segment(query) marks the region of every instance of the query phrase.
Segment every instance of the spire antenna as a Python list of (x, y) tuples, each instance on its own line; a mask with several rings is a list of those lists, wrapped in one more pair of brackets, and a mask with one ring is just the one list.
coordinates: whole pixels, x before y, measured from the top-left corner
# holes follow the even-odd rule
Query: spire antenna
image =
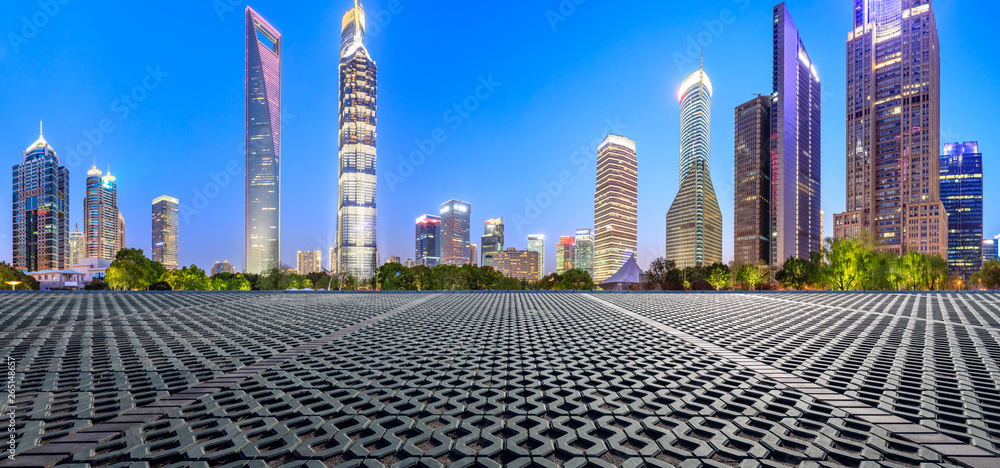
[(702, 45), (701, 50), (701, 70), (705, 69), (704, 68), (704, 45)]
[(40, 120), (40, 137), (44, 136), (43, 135), (43, 121)]

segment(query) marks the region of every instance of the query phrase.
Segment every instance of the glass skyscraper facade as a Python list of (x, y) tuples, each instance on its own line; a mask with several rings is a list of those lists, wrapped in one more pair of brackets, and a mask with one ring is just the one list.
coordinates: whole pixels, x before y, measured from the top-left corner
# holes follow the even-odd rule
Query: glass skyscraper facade
[(432, 215), (424, 215), (416, 220), (415, 235), (415, 264), (433, 268), (441, 263), (441, 242), (440, 233), (442, 221), (440, 217)]
[(770, 97), (757, 97), (735, 108), (734, 153), (734, 259), (736, 265), (770, 263), (771, 256), (770, 239), (771, 155), (770, 146), (771, 136)]
[(95, 258), (113, 261), (118, 251), (124, 247), (124, 219), (119, 210), (118, 202), (117, 179), (109, 172), (105, 175), (95, 166), (88, 171), (88, 177), (86, 181), (86, 193), (84, 201), (84, 219), (86, 242), (86, 258)]
[(480, 265), (485, 266), (485, 259), (487, 254), (492, 253), (504, 252), (504, 218), (495, 218), (486, 221), (484, 225), (484, 234), (481, 238), (481, 243), (480, 252), (481, 260)]
[(336, 271), (363, 279), (373, 277), (378, 264), (376, 188), (376, 124), (377, 68), (364, 45), (366, 26), (365, 11), (357, 0), (355, 6), (343, 16), (339, 73), (339, 152), (336, 258)]
[(982, 243), (984, 233), (983, 204), (983, 161), (977, 142), (945, 143), (940, 165), (940, 186), (941, 200), (948, 215), (948, 262), (951, 273), (960, 275), (966, 279), (981, 271), (983, 258)]
[(179, 270), (179, 201), (175, 198), (164, 195), (153, 200), (152, 205), (152, 260), (159, 263), (169, 270)]
[(538, 260), (539, 264), (538, 271), (539, 272), (538, 279), (540, 279), (545, 276), (545, 235), (542, 234), (528, 235), (528, 251), (538, 252)]
[(586, 271), (593, 277), (594, 273), (594, 237), (593, 230), (588, 228), (577, 229), (575, 235), (575, 251), (574, 268)]
[(595, 200), (595, 268), (594, 283), (599, 284), (617, 273), (638, 250), (637, 230), (638, 210), (638, 167), (636, 142), (626, 137), (615, 135), (608, 135), (598, 148)]
[(682, 84), (679, 95), (680, 103), (680, 188), (666, 215), (666, 259), (675, 261), (680, 268), (708, 265), (722, 261), (722, 215), (710, 176), (711, 142), (711, 106), (713, 90), (711, 81), (703, 68), (690, 75)]
[(13, 268), (30, 272), (67, 269), (71, 266), (69, 230), (69, 172), (67, 168), (60, 166), (60, 158), (40, 133), (39, 139), (22, 153), (22, 162), (14, 166), (12, 175), (13, 187), (12, 196)]
[(834, 238), (855, 237), (865, 231), (872, 233), (882, 249), (900, 254), (911, 251), (946, 257), (948, 240), (946, 211), (940, 199), (940, 48), (934, 12), (930, 0), (854, 0), (854, 23), (847, 40), (846, 159), (846, 212), (834, 215)]
[(1000, 260), (1000, 235), (993, 239), (984, 239), (982, 242), (983, 259), (982, 260), (983, 264), (993, 260)]
[(83, 232), (79, 231), (78, 224), (75, 230), (69, 234), (69, 261), (66, 266), (70, 268), (75, 265), (79, 264), (85, 253), (85, 240), (86, 238)]
[(245, 270), (249, 273), (260, 273), (280, 265), (280, 221), (281, 101), (281, 34), (248, 6), (246, 12), (246, 129)]
[(822, 89), (817, 70), (808, 53), (784, 1), (773, 9), (773, 90), (771, 98), (770, 180), (771, 184), (770, 205), (771, 215), (770, 264), (779, 267), (791, 256), (809, 260), (811, 252), (819, 252), (821, 245), (821, 111)]
[(570, 236), (560, 236), (560, 242), (557, 244), (556, 257), (557, 262), (556, 267), (556, 273), (560, 275), (575, 268), (575, 259), (576, 253), (575, 238)]
[(441, 205), (440, 209), (441, 223), (441, 263), (448, 265), (462, 265), (470, 262), (471, 204), (458, 200), (453, 199)]

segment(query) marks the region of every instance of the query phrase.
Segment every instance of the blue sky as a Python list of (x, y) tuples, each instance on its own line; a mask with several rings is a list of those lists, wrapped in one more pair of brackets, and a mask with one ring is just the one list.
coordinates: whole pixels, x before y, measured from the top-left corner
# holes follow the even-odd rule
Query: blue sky
[[(664, 252), (664, 217), (678, 187), (678, 86), (698, 66), (698, 40), (705, 43), (705, 67), (714, 84), (712, 173), (724, 216), (724, 257), (732, 258), (733, 108), (756, 94), (771, 92), (771, 2), (756, 0), (709, 0), (694, 2), (579, 0), (513, 0), (502, 2), (368, 0), (369, 49), (379, 67), (379, 241), (381, 256), (413, 257), (413, 220), (453, 197), (473, 203), (473, 242), (477, 243), (486, 218), (507, 217), (507, 246), (525, 248), (528, 234), (547, 234), (548, 269), (553, 271), (556, 239), (593, 224), (594, 165), (586, 162), (609, 129), (637, 140), (640, 173), (639, 240), (642, 266)], [(71, 168), (71, 222), (81, 223), (85, 173), (94, 159), (118, 178), (121, 207), (127, 223), (127, 245), (150, 251), (150, 201), (163, 193), (182, 199), (181, 262), (207, 268), (218, 259), (243, 264), (244, 8), (248, 3), (235, 0), (182, 0), (171, 3), (44, 0), (0, 5), (0, 142), (7, 168), (20, 162), (20, 153), (37, 138), (38, 120), (45, 120), (45, 136)], [(322, 250), (325, 265), (335, 230), (337, 86), (340, 19), (352, 1), (259, 0), (250, 4), (283, 34), (282, 260), (294, 266), (296, 250)], [(942, 51), (942, 141), (979, 140), (989, 178), (997, 155), (1000, 66), (994, 40), (984, 40), (1000, 7), (986, 0), (935, 1)], [(844, 208), (844, 44), (852, 24), (850, 0), (792, 0), (788, 3), (823, 83), (823, 202), (828, 236), (833, 215)], [(1000, 184), (986, 184), (986, 233), (1000, 234)], [(10, 216), (0, 216), (0, 260), (11, 261)], [(547, 191), (559, 195), (536, 211), (526, 201)], [(0, 204), (10, 207), (10, 191), (4, 189)]]

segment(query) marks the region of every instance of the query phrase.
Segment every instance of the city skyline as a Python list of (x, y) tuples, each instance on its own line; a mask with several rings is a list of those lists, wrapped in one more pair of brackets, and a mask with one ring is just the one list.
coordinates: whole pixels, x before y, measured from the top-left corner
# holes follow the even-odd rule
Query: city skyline
[[(629, 79), (628, 87), (652, 97), (647, 108), (643, 103), (611, 106), (596, 93), (579, 93), (588, 88), (583, 83), (600, 83), (606, 74), (591, 72), (594, 78), (571, 80), (568, 83), (579, 95), (597, 99), (597, 107), (578, 116), (569, 116), (579, 109), (572, 106), (556, 111), (555, 106), (540, 113), (573, 117), (573, 129), (560, 122), (555, 139), (549, 129), (547, 139), (556, 141), (539, 148), (544, 155), (552, 155), (549, 162), (533, 149), (532, 156), (519, 159), (522, 164), (539, 164), (525, 181), (508, 181), (485, 191), (463, 181), (455, 184), (435, 183), (445, 187), (427, 189), (424, 182), (435, 174), (466, 174), (455, 167), (458, 164), (468, 164), (478, 172), (488, 170), (486, 163), (461, 163), (458, 154), (477, 154), (487, 150), (487, 156), (498, 154), (487, 142), (475, 142), (497, 118), (525, 113), (524, 122), (501, 127), (504, 139), (517, 140), (522, 134), (528, 138), (524, 146), (500, 145), (502, 153), (511, 153), (513, 148), (531, 148), (538, 141), (531, 133), (515, 131), (538, 116), (540, 103), (529, 103), (504, 92), (529, 86), (521, 78), (512, 77), (508, 68), (492, 60), (473, 59), (462, 67), (455, 67), (455, 77), (445, 81), (456, 89), (454, 94), (435, 92), (424, 107), (411, 104), (413, 123), (400, 122), (400, 108), (411, 101), (409, 96), (389, 107), (384, 102), (380, 109), (380, 120), (385, 120), (381, 113), (390, 112), (388, 128), (381, 125), (380, 161), (399, 176), (399, 157), (406, 158), (417, 146), (413, 143), (431, 138), (431, 131), (437, 126), (448, 129), (447, 143), (439, 143), (434, 156), (415, 169), (415, 174), (394, 185), (385, 179), (379, 179), (380, 219), (384, 226), (378, 232), (382, 256), (397, 255), (407, 258), (407, 250), (402, 247), (411, 243), (407, 232), (412, 229), (412, 218), (443, 200), (459, 197), (476, 206), (477, 216), (471, 222), (474, 225), (488, 218), (506, 216), (508, 246), (523, 248), (529, 233), (548, 233), (550, 239), (575, 227), (590, 225), (587, 188), (592, 183), (593, 164), (578, 173), (571, 158), (579, 146), (591, 147), (590, 140), (601, 137), (605, 127), (618, 120), (628, 128), (619, 131), (637, 142), (640, 149), (640, 266), (662, 254), (662, 217), (668, 205), (663, 201), (663, 193), (676, 192), (676, 160), (669, 149), (676, 146), (676, 136), (656, 136), (671, 124), (671, 102), (666, 98), (673, 93), (683, 77), (676, 70), (670, 53), (689, 58), (686, 39), (711, 30), (704, 23), (720, 20), (715, 10), (730, 9), (735, 21), (722, 23), (725, 32), (716, 36), (706, 49), (706, 70), (712, 77), (718, 93), (725, 89), (725, 96), (716, 96), (716, 125), (712, 145), (715, 146), (713, 182), (719, 185), (731, 180), (731, 132), (728, 110), (749, 98), (749, 94), (766, 88), (770, 75), (767, 61), (770, 52), (770, 5), (750, 5), (745, 11), (736, 2), (717, 2), (676, 12), (681, 19), (664, 24), (661, 31), (610, 33), (584, 44), (578, 53), (545, 70), (542, 80), (544, 84), (535, 88), (543, 102), (562, 97), (548, 82), (561, 82), (559, 70), (584, 62), (583, 55), (596, 57), (600, 63), (609, 62), (605, 49), (614, 50), (624, 46), (620, 43), (628, 38), (630, 43), (625, 50), (634, 48), (643, 67), (658, 67), (649, 79)], [(83, 173), (92, 157), (112, 164), (116, 176), (122, 177), (122, 211), (127, 219), (134, 219), (126, 245), (148, 251), (148, 238), (141, 234), (149, 232), (144, 210), (148, 209), (148, 199), (165, 192), (177, 195), (183, 208), (199, 210), (197, 216), (188, 211), (187, 226), (182, 215), (182, 228), (193, 237), (187, 237), (181, 264), (197, 263), (204, 268), (219, 258), (240, 258), (229, 250), (238, 240), (232, 238), (233, 222), (225, 213), (243, 204), (238, 184), (220, 182), (230, 173), (227, 164), (238, 146), (231, 137), (218, 138), (232, 131), (217, 132), (214, 124), (206, 128), (214, 141), (207, 145), (203, 135), (194, 134), (192, 140), (207, 151), (181, 150), (180, 166), (190, 167), (190, 177), (176, 178), (169, 185), (157, 181), (161, 179), (149, 166), (135, 163), (148, 158), (157, 165), (167, 157), (153, 140), (151, 146), (131, 137), (132, 132), (147, 133), (150, 126), (140, 125), (150, 119), (150, 114), (165, 113), (156, 120), (161, 121), (168, 115), (182, 111), (181, 117), (189, 114), (191, 101), (183, 98), (185, 86), (171, 79), (184, 80), (188, 72), (181, 62), (163, 60), (162, 72), (170, 74), (158, 89), (147, 90), (148, 98), (139, 102), (127, 119), (120, 124), (114, 111), (104, 112), (114, 119), (116, 131), (103, 133), (103, 143), (84, 157), (79, 142), (87, 141), (81, 130), (99, 129), (102, 115), (76, 113), (77, 118), (70, 120), (66, 116), (30, 115), (24, 117), (25, 122), (14, 121), (3, 130), (4, 141), (19, 143), (5, 153), (14, 154), (33, 138), (30, 120), (46, 119), (47, 138), (60, 155), (72, 161), (75, 154), (85, 160), (71, 164), (70, 205), (74, 208), (82, 206)], [(843, 132), (836, 129), (843, 117), (843, 73), (838, 70), (843, 66), (845, 33), (851, 21), (849, 6), (817, 4), (816, 2), (789, 2), (821, 75), (832, 90), (824, 106), (829, 122), (824, 123), (824, 208), (827, 213), (827, 235), (832, 234), (832, 214), (843, 211)], [(334, 217), (325, 202), (313, 207), (317, 195), (302, 190), (289, 198), (286, 184), (282, 210), (297, 210), (296, 204), (288, 200), (309, 200), (310, 209), (291, 216), (283, 216), (283, 233), (291, 228), (302, 232), (293, 241), (283, 240), (282, 261), (293, 265), (296, 249), (326, 250), (332, 243), (328, 239)], [(988, 128), (966, 117), (965, 123), (947, 115), (950, 111), (954, 116), (963, 106), (960, 97), (969, 83), (989, 83), (977, 69), (964, 78), (942, 66), (942, 133), (954, 133), (951, 137), (942, 136), (943, 141), (979, 140), (985, 154), (992, 145), (988, 133), (981, 129)], [(385, 72), (379, 78), (381, 86), (400, 91), (400, 69), (413, 61), (402, 61), (400, 51), (384, 55), (394, 47), (400, 47), (399, 33), (392, 30), (400, 27), (404, 32), (415, 25), (411, 23), (426, 20), (432, 16), (418, 5), (405, 4), (405, 11), (393, 14), (393, 22), (381, 26), (372, 55), (382, 57), (380, 64), (392, 65), (393, 73)], [(558, 22), (554, 32), (545, 16), (545, 7), (538, 7), (537, 17), (523, 22), (531, 37), (548, 38), (542, 43), (548, 47), (573, 39), (595, 16), (610, 13), (604, 4), (588, 3), (564, 22)], [(313, 128), (311, 120), (321, 114), (335, 114), (330, 108), (337, 101), (324, 99), (312, 109), (313, 103), (299, 99), (298, 108), (289, 111), (295, 118), (288, 119), (288, 126), (296, 129), (297, 157), (304, 158), (320, 151), (303, 145), (329, 146), (329, 129), (304, 139), (302, 132)], [(966, 37), (964, 42), (973, 45), (965, 32), (958, 27), (959, 12), (975, 10), (967, 6), (935, 6), (943, 43), (951, 38), (952, 45), (942, 44), (942, 64), (982, 57), (983, 48), (974, 53), (958, 50), (959, 37)], [(488, 99), (482, 100), (476, 113), (470, 113), (458, 131), (440, 122), (436, 109), (443, 110), (475, 93), (481, 74), (484, 81), (490, 82), (490, 72), (495, 81), (502, 84)], [(110, 110), (110, 105), (122, 93), (142, 84), (148, 66), (156, 72), (156, 62), (162, 58), (154, 51), (130, 74), (103, 69), (111, 75), (107, 86), (95, 88), (112, 96), (102, 105), (98, 96), (94, 108)], [(534, 219), (525, 215), (526, 205), (522, 199), (535, 196), (545, 190), (542, 184), (557, 181), (561, 170), (571, 170), (574, 182), (566, 185), (554, 202), (544, 209), (544, 214)], [(60, 27), (48, 27), (16, 54), (8, 43), (0, 67), (23, 60), (28, 55), (43, 55), (51, 47), (52, 35), (66, 39)], [(741, 74), (745, 81), (728, 79), (722, 63), (738, 68), (746, 61), (730, 51), (734, 43), (751, 52), (755, 61), (763, 60), (765, 66), (755, 66), (753, 72)], [(204, 25), (226, 30), (228, 36), (240, 27), (240, 11), (225, 13), (221, 23), (213, 10), (206, 6)], [(253, 6), (280, 29), (295, 23), (289, 21), (288, 9), (273, 3), (255, 2)], [(732, 194), (718, 194), (722, 207), (726, 244), (723, 253), (726, 260), (731, 258)], [(303, 59), (327, 54), (331, 45), (328, 41), (296, 40), (296, 47), (306, 47), (309, 53), (299, 51), (297, 68), (304, 67)], [(323, 165), (307, 169), (324, 176), (316, 179), (322, 183), (319, 187), (303, 174), (301, 167), (297, 176), (297, 185), (329, 191), (329, 174)], [(633, 40), (651, 34), (665, 45), (670, 54), (659, 54), (658, 59), (646, 52), (646, 47), (637, 47)], [(303, 6), (332, 14), (325, 21), (307, 22), (310, 25), (322, 22), (323, 27), (308, 30), (328, 30), (349, 5), (334, 4), (331, 8), (319, 8), (318, 3)], [(26, 94), (45, 101), (56, 99), (26, 89), (20, 93), (21, 83), (27, 79), (8, 78), (7, 88), (16, 91), (9, 94)], [(232, 106), (237, 114), (243, 114), (239, 100), (233, 103), (218, 100), (204, 104), (214, 114), (222, 102), (223, 111)], [(646, 2), (626, 9), (634, 13), (637, 9), (648, 11), (652, 18), (662, 18), (662, 8)], [(7, 29), (17, 31), (16, 19), (34, 13), (30, 8), (20, 13), (20, 6), (12, 7), (14, 16)], [(1000, 231), (1000, 223), (988, 217), (985, 221), (985, 237), (990, 237)], [(191, 119), (180, 120), (184, 125), (174, 131), (173, 139), (187, 138)], [(386, 11), (387, 5), (374, 2), (368, 6), (370, 19)], [(996, 190), (987, 184), (984, 212), (989, 213)], [(335, 85), (328, 77), (307, 88), (314, 92)], [(0, 243), (0, 259), (9, 259), (10, 240)], [(68, 6), (52, 24), (72, 18), (75, 13)], [(987, 95), (977, 101), (989, 103), (996, 96), (986, 84), (981, 85)], [(832, 16), (830, 28), (811, 18), (825, 14)], [(519, 231), (515, 215), (520, 215), (532, 222)], [(71, 224), (83, 223), (78, 209), (71, 209)], [(58, 91), (52, 94), (69, 102), (79, 102)], [(222, 188), (221, 194), (204, 189), (213, 183)], [(202, 207), (195, 190), (207, 197), (207, 207)], [(4, 96), (4, 105), (19, 101), (16, 96)], [(470, 6), (457, 7), (454, 14), (469, 13)], [(176, 111), (164, 100), (175, 100), (182, 109)], [(61, 53), (42, 60), (68, 60)], [(646, 117), (655, 114), (655, 125), (645, 123)], [(634, 94), (613, 93), (617, 100)], [(288, 106), (288, 82), (283, 83), (287, 99), (283, 99)], [(472, 29), (464, 25), (461, 32), (472, 35)], [(283, 143), (291, 143), (290, 133), (285, 133)], [(54, 113), (63, 105), (48, 105)], [(66, 63), (68, 70), (75, 70), (72, 60)], [(292, 69), (287, 63), (282, 66), (286, 74)], [(985, 162), (987, 177), (989, 177), (990, 161)], [(9, 219), (3, 231), (9, 237)], [(322, 97), (330, 96), (330, 90), (322, 90)], [(237, 164), (236, 179), (243, 168)], [(425, 208), (413, 209), (417, 201)], [(126, 145), (124, 141), (132, 138), (135, 143)], [(827, 36), (820, 30), (833, 29)], [(229, 49), (225, 54), (240, 56)], [(416, 84), (426, 84), (426, 80), (418, 79)], [(219, 158), (208, 158), (205, 155), (220, 155)], [(554, 265), (552, 256), (545, 260)], [(39, 85), (48, 81), (38, 78)], [(498, 14), (509, 14), (504, 8)], [(213, 115), (212, 120), (225, 120)], [(449, 177), (449, 182), (462, 177)], [(339, 32), (339, 23), (332, 27)], [(222, 68), (232, 68), (232, 62)], [(993, 65), (988, 63), (983, 66), (987, 69)], [(327, 124), (330, 117), (322, 116)]]

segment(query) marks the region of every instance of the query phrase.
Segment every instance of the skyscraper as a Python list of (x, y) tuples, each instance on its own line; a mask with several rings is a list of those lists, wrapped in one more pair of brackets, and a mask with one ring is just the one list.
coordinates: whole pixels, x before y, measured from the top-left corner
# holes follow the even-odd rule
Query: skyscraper
[(470, 221), (472, 208), (469, 203), (453, 199), (441, 205), (440, 209), (441, 219), (441, 263), (448, 265), (461, 265), (469, 263), (471, 227)]
[(963, 143), (945, 143), (940, 165), (940, 188), (941, 198), (948, 216), (948, 260), (950, 272), (967, 279), (982, 269), (983, 249), (983, 164), (977, 141)]
[(339, 72), (339, 154), (336, 254), (337, 258), (336, 271), (364, 279), (374, 276), (378, 258), (377, 242), (376, 173), (376, 114), (377, 68), (364, 45), (366, 25), (365, 12), (359, 2), (355, 0), (355, 6), (344, 15), (342, 23), (341, 46)]
[(415, 237), (415, 261), (417, 265), (423, 265), (432, 268), (441, 263), (440, 242), (440, 235), (441, 217), (432, 215), (424, 215), (416, 220)]
[(855, 11), (853, 28), (847, 40), (847, 101), (846, 212), (834, 216), (834, 238), (856, 237), (863, 231), (871, 232), (882, 249), (901, 254), (910, 251), (944, 256), (947, 249), (947, 214), (940, 200), (939, 152), (940, 146), (940, 52), (935, 17), (929, 0), (854, 0)]
[(153, 200), (152, 205), (152, 260), (161, 263), (167, 270), (175, 270), (179, 268), (179, 201), (175, 198), (164, 195)]
[(575, 251), (574, 268), (588, 272), (593, 278), (594, 272), (594, 239), (593, 230), (588, 228), (577, 229), (575, 235)]
[(246, 144), (245, 219), (245, 270), (250, 273), (260, 273), (280, 265), (280, 219), (281, 103), (281, 34), (251, 8), (246, 7)]
[(595, 283), (599, 284), (614, 275), (637, 250), (638, 171), (636, 145), (633, 140), (617, 135), (608, 135), (598, 148), (598, 155), (596, 175), (595, 210)]
[(86, 258), (95, 258), (113, 261), (118, 251), (124, 247), (124, 219), (118, 208), (117, 179), (109, 172), (105, 175), (95, 166), (87, 172), (84, 218), (86, 242)]
[(526, 250), (522, 251), (514, 248), (509, 248), (500, 252), (491, 252), (483, 255), (483, 267), (488, 266), (493, 268), (507, 277), (525, 281), (535, 281), (539, 274), (537, 269), (538, 261), (538, 253), (534, 251), (530, 251)]
[(702, 67), (684, 80), (679, 93), (681, 117), (680, 150), (680, 188), (666, 216), (666, 259), (675, 261), (680, 268), (708, 265), (722, 261), (722, 216), (710, 176), (712, 83)]
[(556, 258), (556, 273), (560, 275), (575, 268), (575, 257), (576, 253), (575, 246), (575, 238), (570, 236), (561, 236), (560, 241), (557, 245)]
[(982, 242), (983, 256), (982, 260), (984, 264), (990, 261), (1000, 259), (1000, 235), (993, 239), (984, 239)]
[(531, 251), (538, 252), (538, 257), (539, 265), (538, 269), (539, 275), (537, 279), (542, 279), (545, 275), (545, 234), (528, 235), (528, 250)]
[(783, 1), (773, 9), (773, 92), (771, 96), (771, 140), (770, 145), (771, 165), (771, 240), (770, 265), (781, 266), (790, 256), (809, 260), (811, 252), (819, 252), (821, 245), (821, 85), (816, 68), (806, 50), (799, 32), (786, 5)]
[(307, 275), (311, 273), (316, 273), (322, 271), (321, 251), (297, 251), (297, 270), (299, 275)]
[[(504, 252), (504, 218), (495, 218), (486, 221), (484, 225), (484, 234), (481, 238), (481, 247), (480, 249), (482, 258), (485, 259), (485, 255), (489, 253)], [(484, 260), (480, 265), (485, 266)]]
[(83, 232), (79, 231), (78, 224), (74, 231), (69, 233), (69, 261), (66, 267), (70, 268), (75, 265), (79, 264), (84, 257), (85, 251), (85, 236)]
[(72, 266), (69, 248), (69, 172), (67, 168), (60, 166), (60, 158), (43, 137), (40, 130), (40, 137), (22, 153), (22, 163), (13, 166), (12, 218), (13, 238), (12, 248), (14, 268), (30, 272), (67, 269)]
[(478, 244), (470, 244), (469, 257), (469, 265), (479, 265)]
[(232, 274), (236, 273), (235, 267), (231, 265), (228, 261), (224, 261), (220, 262), (216, 261), (211, 271), (211, 277), (219, 274), (228, 273)]
[(771, 121), (770, 113), (771, 97), (757, 97), (737, 107), (735, 111), (734, 192), (734, 260), (736, 265), (770, 263), (771, 257), (770, 239), (771, 157), (770, 145), (771, 137), (770, 125)]

